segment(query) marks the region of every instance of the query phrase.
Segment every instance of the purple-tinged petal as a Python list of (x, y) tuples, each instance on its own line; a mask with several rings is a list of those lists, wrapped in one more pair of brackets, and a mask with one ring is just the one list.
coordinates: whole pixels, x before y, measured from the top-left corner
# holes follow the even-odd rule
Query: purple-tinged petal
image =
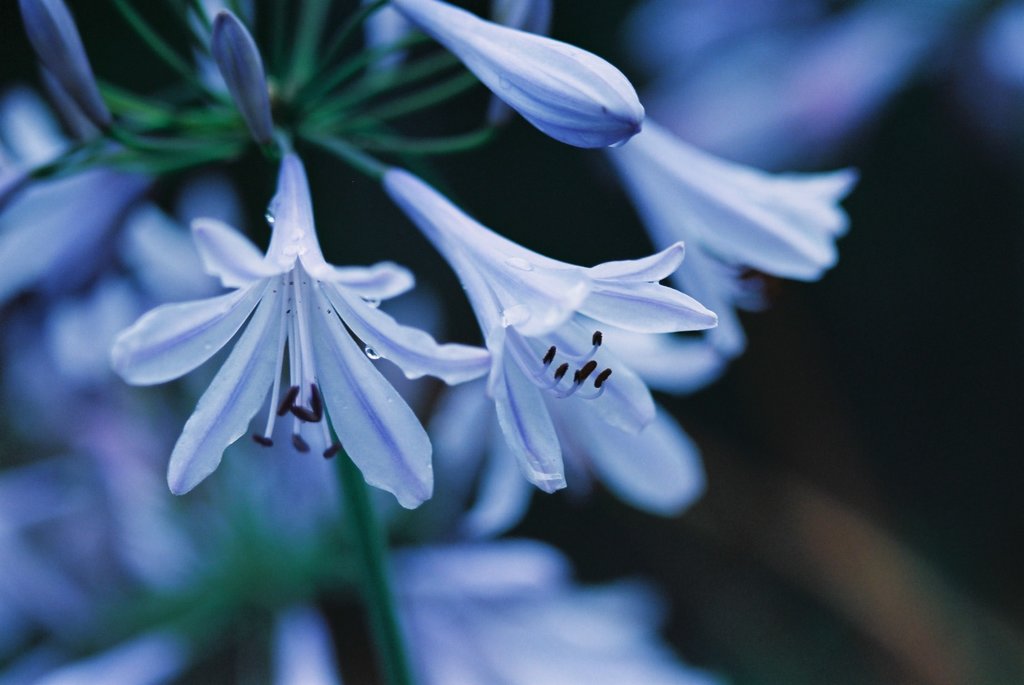
[(41, 62), (64, 88), (91, 121), (100, 128), (107, 128), (111, 122), (111, 115), (102, 99), (75, 23), (63, 0), (19, 0), (23, 20), (28, 38)]
[(658, 253), (640, 259), (615, 261), (599, 264), (589, 269), (588, 274), (593, 278), (598, 280), (641, 281), (654, 283), (663, 280), (676, 271), (683, 262), (685, 252), (683, 242), (676, 242)]
[[(364, 23), (365, 44), (368, 49), (383, 48), (398, 42), (409, 35), (415, 29), (394, 7), (384, 6), (373, 12)], [(400, 64), (405, 59), (406, 51), (393, 51), (374, 61), (369, 68), (373, 70), (384, 70), (392, 68)], [(364, 6), (369, 4), (375, 0), (361, 0)]]
[[(526, 514), (533, 491), (516, 466), (516, 459), (508, 443), (499, 436), (489, 441), (487, 460), (482, 471), (479, 489), (472, 505), (461, 518), (458, 530), (462, 536), (472, 539), (495, 537), (505, 533), (520, 522)], [(494, 416), (489, 411), (488, 424), (494, 424)]]
[(693, 298), (672, 288), (652, 283), (638, 282), (616, 283), (605, 281), (595, 287), (580, 308), (580, 312), (596, 320), (628, 330), (645, 333), (664, 333), (707, 329), (717, 325), (717, 316)]
[[(504, 26), (534, 34), (548, 35), (552, 17), (552, 0), (491, 0), (491, 17), (494, 22)], [(507, 122), (514, 110), (496, 95), (492, 95), (485, 120), (491, 125), (500, 125)]]
[(289, 153), (282, 160), (278, 176), (277, 191), (268, 208), (268, 219), (273, 225), (273, 231), (265, 259), (277, 268), (288, 269), (299, 259), (306, 270), (315, 278), (330, 281), (334, 270), (324, 259), (317, 236), (314, 221), (312, 204), (307, 177), (303, 164), (297, 155)]
[[(23, 166), (31, 167), (51, 161), (68, 148), (68, 142), (61, 130), (58, 122), (45, 102), (35, 91), (23, 86), (16, 86), (5, 91), (0, 101), (0, 120), (3, 126), (3, 144), (0, 148), (0, 161), (3, 165), (12, 167)], [(11, 159), (3, 159), (4, 148), (10, 151)]]
[(258, 307), (228, 358), (198, 402), (195, 410), (186, 423), (171, 455), (168, 470), (168, 483), (173, 494), (186, 494), (217, 468), (227, 447), (245, 434), (252, 418), (263, 404), (278, 369), (278, 348), (275, 343), (281, 323), (283, 294), (268, 286)]
[(458, 344), (439, 344), (427, 333), (419, 329), (399, 324), (392, 317), (332, 284), (324, 284), (324, 293), (346, 325), (377, 355), (394, 363), (411, 379), (429, 375), (439, 378), (450, 384), (458, 384), (487, 374), (491, 363), (490, 354), (482, 348)]
[(312, 315), (312, 342), (324, 405), (347, 454), (359, 468), (368, 484), (392, 492), (404, 508), (415, 508), (431, 496), (433, 484), (430, 442), (424, 429), (408, 405), (374, 366), (345, 329), (334, 313), (328, 314), (332, 306), (317, 289), (317, 310)]
[(310, 607), (294, 607), (283, 613), (276, 621), (274, 641), (274, 670), (273, 685), (342, 685), (333, 648), (330, 628), (322, 615)]
[(26, 168), (0, 168), (0, 211), (1, 213), (7, 204), (21, 189), (25, 187), (30, 179), (29, 170)]
[(502, 373), (494, 392), (494, 398), (502, 431), (525, 477), (545, 492), (554, 492), (566, 485), (559, 441), (551, 418), (540, 390), (529, 381), (510, 358), (506, 356)]
[(415, 284), (415, 279), (408, 269), (392, 262), (381, 262), (367, 267), (348, 266), (344, 267), (334, 267), (332, 276), (324, 280), (340, 285), (367, 300), (380, 301), (394, 298), (411, 290)]
[(640, 130), (644, 111), (631, 84), (619, 70), (604, 60), (579, 48), (548, 38), (505, 27), (482, 19), (439, 0), (394, 0), (393, 6), (461, 59), (472, 72), (499, 97), (544, 133), (565, 143), (586, 148), (603, 147), (624, 142)]
[(686, 394), (701, 389), (719, 378), (727, 366), (728, 357), (714, 346), (708, 336), (680, 336), (637, 334), (626, 330), (604, 330), (605, 343), (617, 351), (619, 356), (627, 361), (630, 367), (652, 389), (677, 394)]
[(690, 146), (653, 123), (629, 145), (610, 153), (650, 230), (666, 241), (691, 236), (690, 243), (697, 241), (731, 263), (747, 266), (778, 276), (813, 281), (836, 262), (837, 253), (833, 240), (846, 229), (847, 217), (838, 204), (857, 179), (853, 171), (845, 170), (830, 174), (774, 175), (716, 158)]
[(225, 288), (239, 288), (247, 286), (257, 280), (283, 273), (282, 269), (266, 261), (263, 255), (251, 241), (231, 226), (214, 219), (203, 218), (192, 221), (192, 233), (205, 270), (209, 275), (219, 278)]
[(146, 313), (133, 325), (118, 335), (111, 351), (111, 360), (114, 370), (128, 382), (137, 385), (150, 385), (162, 383), (179, 377), (196, 368), (215, 354), (232, 338), (270, 288), (266, 281), (227, 294), (202, 300), (160, 306)]
[(595, 471), (603, 483), (621, 499), (645, 511), (666, 516), (678, 514), (700, 496), (705, 488), (705, 477), (698, 448), (671, 416), (659, 408), (654, 421), (638, 434), (624, 432), (595, 419), (590, 412), (577, 410), (572, 413), (573, 423), (577, 427), (576, 438), (583, 444)]
[(221, 10), (213, 21), (213, 31), (211, 39), (211, 51), (231, 95), (256, 142), (262, 145), (269, 144), (273, 139), (273, 123), (268, 89), (262, 61), (255, 41), (243, 23), (231, 11)]

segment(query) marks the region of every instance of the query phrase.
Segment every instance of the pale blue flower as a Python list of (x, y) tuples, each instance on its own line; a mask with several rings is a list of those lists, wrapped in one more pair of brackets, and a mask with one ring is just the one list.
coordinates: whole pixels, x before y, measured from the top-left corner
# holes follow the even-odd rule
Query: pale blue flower
[(541, 131), (564, 143), (586, 148), (603, 147), (624, 142), (640, 130), (644, 111), (631, 84), (621, 72), (603, 59), (572, 45), (490, 22), (440, 0), (394, 0), (391, 4), (416, 25), (451, 51), (494, 93)]
[[(393, 6), (385, 5), (372, 13), (364, 23), (365, 46), (370, 49), (377, 49), (392, 45), (405, 38), (414, 31), (414, 27)], [(406, 51), (396, 51), (390, 52), (381, 58), (374, 61), (369, 67), (374, 70), (385, 70), (395, 67), (405, 59)], [(361, 4), (365, 6), (370, 4), (376, 0), (362, 0)]]
[(424, 182), (401, 169), (390, 169), (384, 176), (384, 188), (446, 258), (460, 278), (480, 324), (492, 361), (487, 390), (495, 402), (501, 427), (527, 478), (548, 492), (565, 486), (560, 444), (544, 395), (575, 403), (583, 402), (613, 428), (638, 433), (655, 419), (655, 405), (644, 382), (629, 369), (628, 359), (616, 356), (603, 342), (605, 331), (624, 329), (648, 334), (705, 329), (716, 325), (716, 316), (691, 297), (657, 283), (678, 268), (684, 252), (678, 243), (657, 254), (640, 260), (609, 262), (588, 269), (544, 257), (500, 236), (473, 220)]
[(485, 544), (467, 544), (400, 550), (394, 556), (394, 576), (400, 614), (418, 679), (424, 685), (449, 685), (453, 683), (502, 683), (508, 685), (564, 685), (571, 682), (592, 685), (714, 685), (718, 679), (682, 664), (658, 636), (658, 626), (665, 612), (660, 598), (640, 583), (624, 581), (597, 587), (581, 587), (572, 581), (568, 560), (551, 547), (527, 539)]
[[(547, 35), (551, 24), (553, 9), (551, 0), (491, 0), (491, 16), (493, 21), (501, 25), (534, 34)], [(490, 125), (499, 125), (508, 121), (513, 111), (499, 96), (492, 95), (486, 118)]]
[(189, 662), (189, 650), (180, 638), (166, 633), (152, 632), (129, 640), (104, 652), (49, 668), (40, 669), (39, 665), (54, 658), (50, 655), (42, 654), (35, 660), (41, 663), (33, 668), (22, 667), (22, 673), (31, 677), (19, 681), (12, 678), (10, 682), (31, 682), (35, 685), (95, 685), (99, 683), (115, 683), (119, 685), (160, 685), (171, 682), (184, 671)]
[[(23, 188), (0, 214), (0, 305), (23, 290), (68, 291), (94, 275), (97, 267), (109, 253), (110, 238), (124, 213), (148, 185), (147, 178), (100, 169), (94, 169), (60, 179), (34, 182)], [(52, 160), (69, 145), (45, 105), (34, 93), (25, 89), (15, 89), (6, 93), (0, 103), (0, 127), (8, 148), (2, 156), (6, 167), (24, 170)]]
[(256, 142), (262, 145), (270, 143), (274, 135), (269, 94), (263, 64), (255, 41), (243, 23), (231, 11), (224, 10), (218, 13), (214, 21), (210, 47), (225, 83), (237, 107)]
[(718, 350), (731, 357), (744, 348), (744, 337), (734, 307), (756, 307), (760, 302), (759, 293), (740, 277), (742, 268), (751, 268), (767, 274), (801, 280), (815, 280), (836, 263), (838, 253), (834, 242), (848, 229), (848, 217), (838, 204), (854, 186), (858, 175), (850, 169), (818, 174), (772, 174), (714, 157), (682, 141), (650, 121), (645, 131), (624, 147), (608, 152), (656, 245), (668, 245), (684, 239), (688, 249), (687, 266), (676, 275), (683, 286), (720, 315), (719, 328), (709, 334)]
[(276, 619), (274, 635), (273, 685), (341, 685), (341, 679), (337, 668), (330, 629), (324, 617), (314, 608), (307, 606), (296, 606), (280, 613)]
[[(380, 300), (396, 296), (413, 286), (409, 272), (388, 262), (371, 267), (333, 267), (325, 262), (317, 240), (306, 176), (300, 159), (290, 154), (282, 162), (277, 195), (270, 206), (275, 228), (265, 257), (239, 232), (217, 221), (198, 220), (192, 230), (207, 270), (234, 291), (212, 299), (162, 306), (150, 312), (119, 337), (111, 354), (115, 369), (132, 384), (164, 383), (187, 373), (211, 357), (250, 319), (238, 342), (190, 417), (170, 457), (168, 480), (173, 493), (186, 493), (217, 468), (225, 448), (242, 436), (272, 387), (266, 428), (253, 439), (269, 446), (277, 416), (293, 414), (292, 442), (299, 451), (309, 451), (311, 442), (331, 457), (341, 447), (331, 442), (323, 417), (326, 408), (347, 452), (371, 484), (392, 492), (403, 506), (415, 507), (431, 495), (431, 448), (425, 432), (410, 408), (369, 359), (386, 358), (398, 365), (411, 378), (429, 374), (455, 384), (485, 374), (490, 362), (486, 350), (460, 345), (440, 345), (422, 331), (400, 325), (375, 307)], [(281, 367), (287, 342), (289, 386), (281, 387)]]
[(74, 20), (62, 0), (19, 0), (23, 20), (28, 38), (42, 64), (74, 100), (92, 123), (101, 128), (109, 127), (112, 118), (101, 96)]

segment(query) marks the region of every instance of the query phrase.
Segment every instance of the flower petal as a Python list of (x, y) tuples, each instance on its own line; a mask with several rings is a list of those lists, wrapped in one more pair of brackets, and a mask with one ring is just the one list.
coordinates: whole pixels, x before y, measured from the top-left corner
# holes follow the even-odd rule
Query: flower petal
[(683, 242), (676, 242), (663, 250), (653, 255), (641, 259), (613, 261), (600, 264), (589, 269), (588, 274), (595, 279), (607, 279), (611, 280), (657, 282), (666, 278), (677, 270), (682, 263), (685, 254)]
[(243, 23), (228, 10), (221, 10), (214, 19), (210, 47), (211, 51), (230, 93), (250, 132), (258, 144), (265, 145), (271, 142), (274, 134), (270, 100), (262, 60), (253, 37)]
[(728, 357), (715, 347), (707, 336), (678, 336), (641, 334), (615, 329), (605, 329), (604, 334), (605, 344), (617, 351), (619, 357), (627, 359), (630, 367), (649, 387), (666, 392), (680, 394), (691, 393), (704, 387), (718, 379), (727, 367)]
[(550, 415), (540, 390), (524, 376), (510, 356), (505, 355), (503, 372), (495, 389), (494, 400), (497, 408), (499, 423), (509, 446), (516, 457), (525, 477), (545, 492), (552, 492), (566, 486), (559, 441)]
[(234, 228), (218, 220), (209, 218), (199, 218), (192, 221), (192, 233), (205, 270), (210, 275), (219, 278), (225, 288), (239, 288), (250, 284), (255, 280), (283, 273), (284, 269), (265, 260), (263, 255), (251, 241)]
[(583, 443), (593, 466), (603, 483), (619, 497), (632, 505), (649, 512), (667, 516), (677, 514), (701, 496), (705, 488), (705, 477), (698, 448), (667, 412), (659, 408), (655, 420), (638, 434), (628, 433), (607, 425), (585, 410), (573, 411), (573, 424), (580, 429), (574, 435)]
[(380, 262), (367, 267), (348, 266), (342, 267), (334, 267), (332, 276), (325, 280), (342, 286), (367, 300), (384, 300), (396, 297), (411, 290), (415, 284), (415, 279), (408, 269), (392, 262)]
[(439, 0), (394, 0), (393, 6), (459, 57), (472, 72), (497, 95), (539, 129), (557, 140), (580, 147), (602, 147), (623, 142), (640, 130), (644, 111), (631, 84), (619, 70), (604, 60), (579, 48), (548, 38), (505, 27), (485, 20)]
[(113, 369), (128, 382), (137, 385), (159, 384), (182, 376), (209, 359), (232, 338), (268, 290), (268, 282), (261, 282), (244, 289), (208, 299), (160, 306), (143, 315), (136, 323), (118, 335), (110, 352)]
[(314, 608), (306, 606), (296, 606), (282, 613), (276, 620), (274, 640), (274, 685), (341, 685), (334, 653), (330, 629), (324, 617)]
[[(458, 529), (461, 536), (470, 539), (485, 539), (502, 535), (521, 521), (526, 514), (533, 491), (516, 466), (517, 461), (508, 443), (499, 437), (495, 440), (490, 440), (487, 459), (482, 472), (478, 491), (472, 506), (462, 516)], [(488, 424), (494, 424), (493, 414), (490, 414)]]
[(313, 345), (321, 391), (326, 409), (348, 455), (359, 468), (368, 484), (392, 492), (404, 508), (414, 508), (430, 497), (433, 485), (430, 442), (425, 431), (409, 406), (373, 365), (346, 330), (335, 314), (325, 314), (332, 308), (322, 293), (315, 288), (320, 311), (312, 315)]
[(324, 292), (346, 325), (367, 345), (379, 355), (399, 366), (409, 379), (429, 375), (439, 378), (450, 384), (457, 384), (485, 375), (490, 367), (490, 354), (482, 348), (458, 344), (439, 345), (430, 335), (419, 329), (399, 324), (392, 317), (332, 284), (324, 284)]
[(693, 298), (672, 288), (651, 283), (621, 283), (602, 281), (591, 292), (580, 308), (580, 312), (596, 320), (633, 331), (647, 333), (661, 333), (698, 330), (714, 327), (717, 323), (717, 316)]
[(283, 294), (271, 288), (267, 290), (248, 325), (226, 361), (198, 402), (195, 410), (186, 423), (171, 455), (168, 468), (168, 482), (172, 492), (179, 495), (188, 492), (215, 470), (221, 461), (225, 449), (245, 433), (252, 417), (262, 406), (278, 369), (278, 353), (276, 338), (282, 315), (281, 306)]

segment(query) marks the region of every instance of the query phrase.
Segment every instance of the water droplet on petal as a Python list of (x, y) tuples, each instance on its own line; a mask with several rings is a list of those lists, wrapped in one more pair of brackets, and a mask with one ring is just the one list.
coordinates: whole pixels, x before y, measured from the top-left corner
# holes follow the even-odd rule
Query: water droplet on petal
[(381, 303), (381, 300), (376, 298), (363, 298), (364, 303), (368, 306), (375, 309), (380, 307)]
[(381, 359), (381, 355), (375, 350), (371, 346), (367, 346), (363, 349), (367, 357), (372, 360), (377, 360)]
[(532, 271), (534, 267), (529, 261), (520, 257), (512, 257), (505, 260), (505, 262), (508, 266), (525, 271)]
[(523, 323), (528, 320), (530, 316), (530, 312), (529, 308), (522, 304), (518, 304), (507, 308), (502, 311), (502, 316), (501, 323), (503, 327), (508, 327), (517, 325)]
[(305, 236), (305, 232), (301, 230), (294, 230), (291, 235), (291, 240), (297, 242), (302, 240)]
[(273, 226), (276, 220), (274, 215), (268, 210), (265, 214), (265, 219), (269, 225)]

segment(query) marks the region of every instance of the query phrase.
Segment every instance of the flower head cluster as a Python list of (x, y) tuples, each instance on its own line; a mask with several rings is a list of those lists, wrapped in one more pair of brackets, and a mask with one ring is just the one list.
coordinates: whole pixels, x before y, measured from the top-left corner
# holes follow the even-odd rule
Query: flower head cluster
[[(253, 415), (270, 400), (264, 429), (253, 436), (258, 443), (271, 446), (275, 422), (288, 415), (292, 423), (292, 444), (302, 453), (315, 448), (328, 458), (340, 450), (324, 420), (328, 413), (348, 453), (370, 483), (393, 492), (403, 506), (414, 507), (430, 496), (432, 485), (430, 442), (414, 413), (370, 361), (387, 357), (412, 378), (429, 374), (455, 383), (485, 374), (490, 361), (485, 350), (459, 345), (439, 345), (423, 331), (402, 326), (377, 308), (380, 301), (400, 294), (413, 286), (410, 273), (388, 262), (366, 268), (330, 266), (324, 259), (317, 240), (305, 171), (298, 157), (289, 154), (281, 164), (278, 192), (271, 205), (273, 236), (265, 257), (237, 231), (217, 221), (197, 220), (192, 229), (207, 270), (233, 291), (220, 297), (156, 308), (119, 336), (112, 353), (115, 370), (135, 385), (162, 383), (187, 373), (217, 353), (249, 319), (241, 336), (186, 425), (171, 455), (168, 477), (172, 492), (186, 493), (217, 468), (225, 448), (244, 434)], [(289, 383), (281, 384), (282, 363), (287, 365)]]

